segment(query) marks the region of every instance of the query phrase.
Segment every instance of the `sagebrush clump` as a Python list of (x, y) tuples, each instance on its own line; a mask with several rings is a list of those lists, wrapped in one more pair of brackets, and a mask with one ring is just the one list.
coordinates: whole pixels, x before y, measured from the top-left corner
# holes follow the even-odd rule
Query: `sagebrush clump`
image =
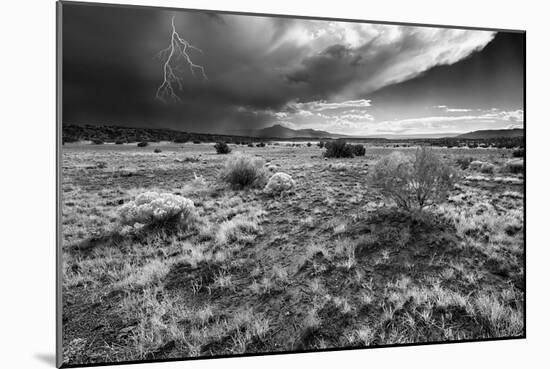
[(480, 170), (482, 166), (484, 163), (478, 160), (473, 160), (475, 161), (471, 161), (468, 167), (471, 170)]
[(231, 148), (224, 142), (217, 142), (214, 146), (217, 154), (228, 154), (231, 152)]
[(150, 191), (138, 195), (135, 199), (121, 206), (118, 211), (122, 224), (129, 225), (133, 225), (137, 223), (148, 225), (172, 221), (180, 221), (184, 224), (189, 224), (194, 217), (194, 213), (195, 207), (193, 201), (185, 197), (168, 193), (161, 193)]
[(345, 140), (336, 140), (334, 141), (326, 142), (324, 146), (326, 149), (324, 156), (328, 158), (350, 158), (354, 156), (354, 150), (352, 145), (347, 144)]
[(265, 162), (259, 158), (253, 158), (246, 156), (236, 156), (229, 159), (221, 173), (221, 179), (230, 185), (234, 189), (255, 188), (265, 186), (266, 178), (266, 172), (264, 168)]
[(460, 169), (465, 170), (469, 168), (471, 162), (472, 163), (474, 160), (474, 158), (470, 157), (461, 157), (457, 159), (456, 160), (455, 162)]
[(295, 186), (295, 182), (290, 175), (282, 172), (278, 172), (273, 175), (269, 180), (267, 184), (264, 189), (265, 193), (272, 195), (280, 194), (291, 190)]
[(515, 174), (519, 174), (524, 172), (524, 160), (522, 159), (514, 159), (510, 160), (506, 163), (505, 168), (511, 173)]
[(443, 202), (454, 185), (457, 176), (453, 169), (441, 161), (437, 154), (430, 149), (423, 147), (418, 149), (414, 158), (409, 157), (400, 152), (394, 152), (382, 158), (375, 166), (370, 180), (372, 185), (380, 189), (383, 195), (391, 199), (401, 208), (408, 211), (422, 211), (426, 206)]
[(516, 158), (524, 157), (525, 153), (524, 149), (517, 149), (513, 151), (512, 154), (513, 157)]
[(480, 169), (481, 172), (483, 173), (490, 174), (494, 174), (495, 170), (496, 169), (494, 164), (488, 163), (483, 163)]
[(365, 156), (366, 151), (365, 147), (361, 144), (355, 144), (357, 145), (352, 145), (353, 153), (356, 156)]

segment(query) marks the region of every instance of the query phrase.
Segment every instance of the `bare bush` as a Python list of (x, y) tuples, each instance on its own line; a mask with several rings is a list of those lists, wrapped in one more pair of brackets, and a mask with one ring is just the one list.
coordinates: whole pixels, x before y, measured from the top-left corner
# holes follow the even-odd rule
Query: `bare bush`
[(375, 165), (373, 173), (370, 179), (373, 186), (378, 187), (384, 195), (396, 202), (398, 206), (408, 211), (421, 210), (430, 204), (442, 202), (446, 200), (448, 193), (452, 188), (456, 179), (456, 174), (451, 167), (443, 163), (437, 155), (430, 149), (424, 147), (417, 150), (415, 158), (410, 158), (400, 152), (394, 152), (384, 157)]
[(221, 174), (222, 180), (228, 183), (232, 187), (236, 189), (243, 189), (249, 187), (260, 187), (264, 185), (266, 181), (266, 172), (264, 168), (264, 161), (259, 158), (252, 158), (245, 156), (236, 156), (228, 160)]

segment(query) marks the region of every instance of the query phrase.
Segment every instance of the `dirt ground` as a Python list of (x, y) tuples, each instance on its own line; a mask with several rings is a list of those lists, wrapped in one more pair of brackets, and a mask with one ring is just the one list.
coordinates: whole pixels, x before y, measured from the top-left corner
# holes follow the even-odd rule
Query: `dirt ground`
[[(493, 174), (466, 169), (446, 203), (429, 207), (421, 217), (402, 213), (366, 182), (369, 171), (379, 158), (397, 149), (413, 156), (416, 148), (367, 147), (366, 156), (349, 159), (325, 159), (317, 145), (293, 147), (283, 143), (262, 148), (231, 145), (232, 154), (216, 155), (212, 144), (152, 144), (141, 149), (133, 145), (93, 145), (82, 143), (62, 146), (63, 349), (65, 364), (79, 364), (265, 352), (301, 350), (524, 336), (524, 175), (507, 173), (504, 163), (512, 157), (512, 150), (435, 148), (445, 161), (457, 168), (456, 159), (467, 157), (494, 164)], [(194, 202), (201, 225), (190, 230), (173, 227), (129, 229), (119, 224), (118, 208), (143, 192), (152, 190), (185, 196)], [(288, 173), (297, 182), (293, 192), (272, 198), (258, 189), (234, 191), (218, 179), (227, 158), (238, 153), (263, 158), (271, 171)]]

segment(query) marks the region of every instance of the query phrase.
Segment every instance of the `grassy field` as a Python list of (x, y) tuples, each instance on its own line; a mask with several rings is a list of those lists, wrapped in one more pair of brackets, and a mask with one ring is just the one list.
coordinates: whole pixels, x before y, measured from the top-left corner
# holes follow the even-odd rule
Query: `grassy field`
[[(504, 163), (512, 157), (512, 149), (436, 149), (445, 161), (457, 168), (456, 159), (468, 157), (494, 164), (493, 174), (467, 168), (446, 203), (428, 208), (423, 217), (414, 217), (396, 209), (366, 182), (369, 171), (379, 158), (397, 149), (413, 156), (415, 148), (367, 147), (366, 156), (347, 159), (325, 159), (318, 147), (271, 145), (262, 148), (231, 145), (233, 152), (228, 155), (216, 155), (212, 144), (157, 144), (141, 148), (131, 145), (64, 144), (62, 151), (63, 347), (65, 364), (74, 364), (364, 346), (518, 336), (524, 335), (524, 182), (523, 175), (505, 172)], [(194, 227), (122, 227), (116, 210), (140, 193), (153, 190), (186, 196), (196, 204), (197, 222)], [(237, 153), (264, 158), (271, 171), (289, 173), (296, 182), (294, 192), (282, 196), (270, 197), (258, 189), (235, 191), (219, 180), (219, 172), (227, 159)]]

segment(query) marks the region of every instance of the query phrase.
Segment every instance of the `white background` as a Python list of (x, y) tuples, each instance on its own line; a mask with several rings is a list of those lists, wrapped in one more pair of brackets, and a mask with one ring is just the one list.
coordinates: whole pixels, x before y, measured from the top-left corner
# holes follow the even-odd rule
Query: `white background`
[[(54, 366), (55, 338), (55, 90), (55, 4), (53, 0), (13, 1), (3, 1), (1, 8), (1, 44), (0, 173), (0, 263), (1, 282), (0, 297), (0, 368), (37, 368)], [(528, 182), (527, 281), (528, 285), (527, 340), (379, 349), (315, 354), (288, 355), (151, 364), (142, 364), (141, 368), (171, 368), (208, 369), (223, 366), (227, 368), (335, 367), (350, 366), (395, 368), (493, 368), (548, 367), (549, 329), (549, 239), (545, 229), (548, 223), (548, 151), (548, 71), (549, 27), (543, 1), (520, 1), (456, 0), (452, 1), (404, 0), (363, 1), (340, 0), (332, 2), (285, 0), (251, 1), (241, 0), (165, 1), (117, 1), (121, 3), (348, 18), (376, 20), (519, 29), (527, 29), (527, 70)]]

